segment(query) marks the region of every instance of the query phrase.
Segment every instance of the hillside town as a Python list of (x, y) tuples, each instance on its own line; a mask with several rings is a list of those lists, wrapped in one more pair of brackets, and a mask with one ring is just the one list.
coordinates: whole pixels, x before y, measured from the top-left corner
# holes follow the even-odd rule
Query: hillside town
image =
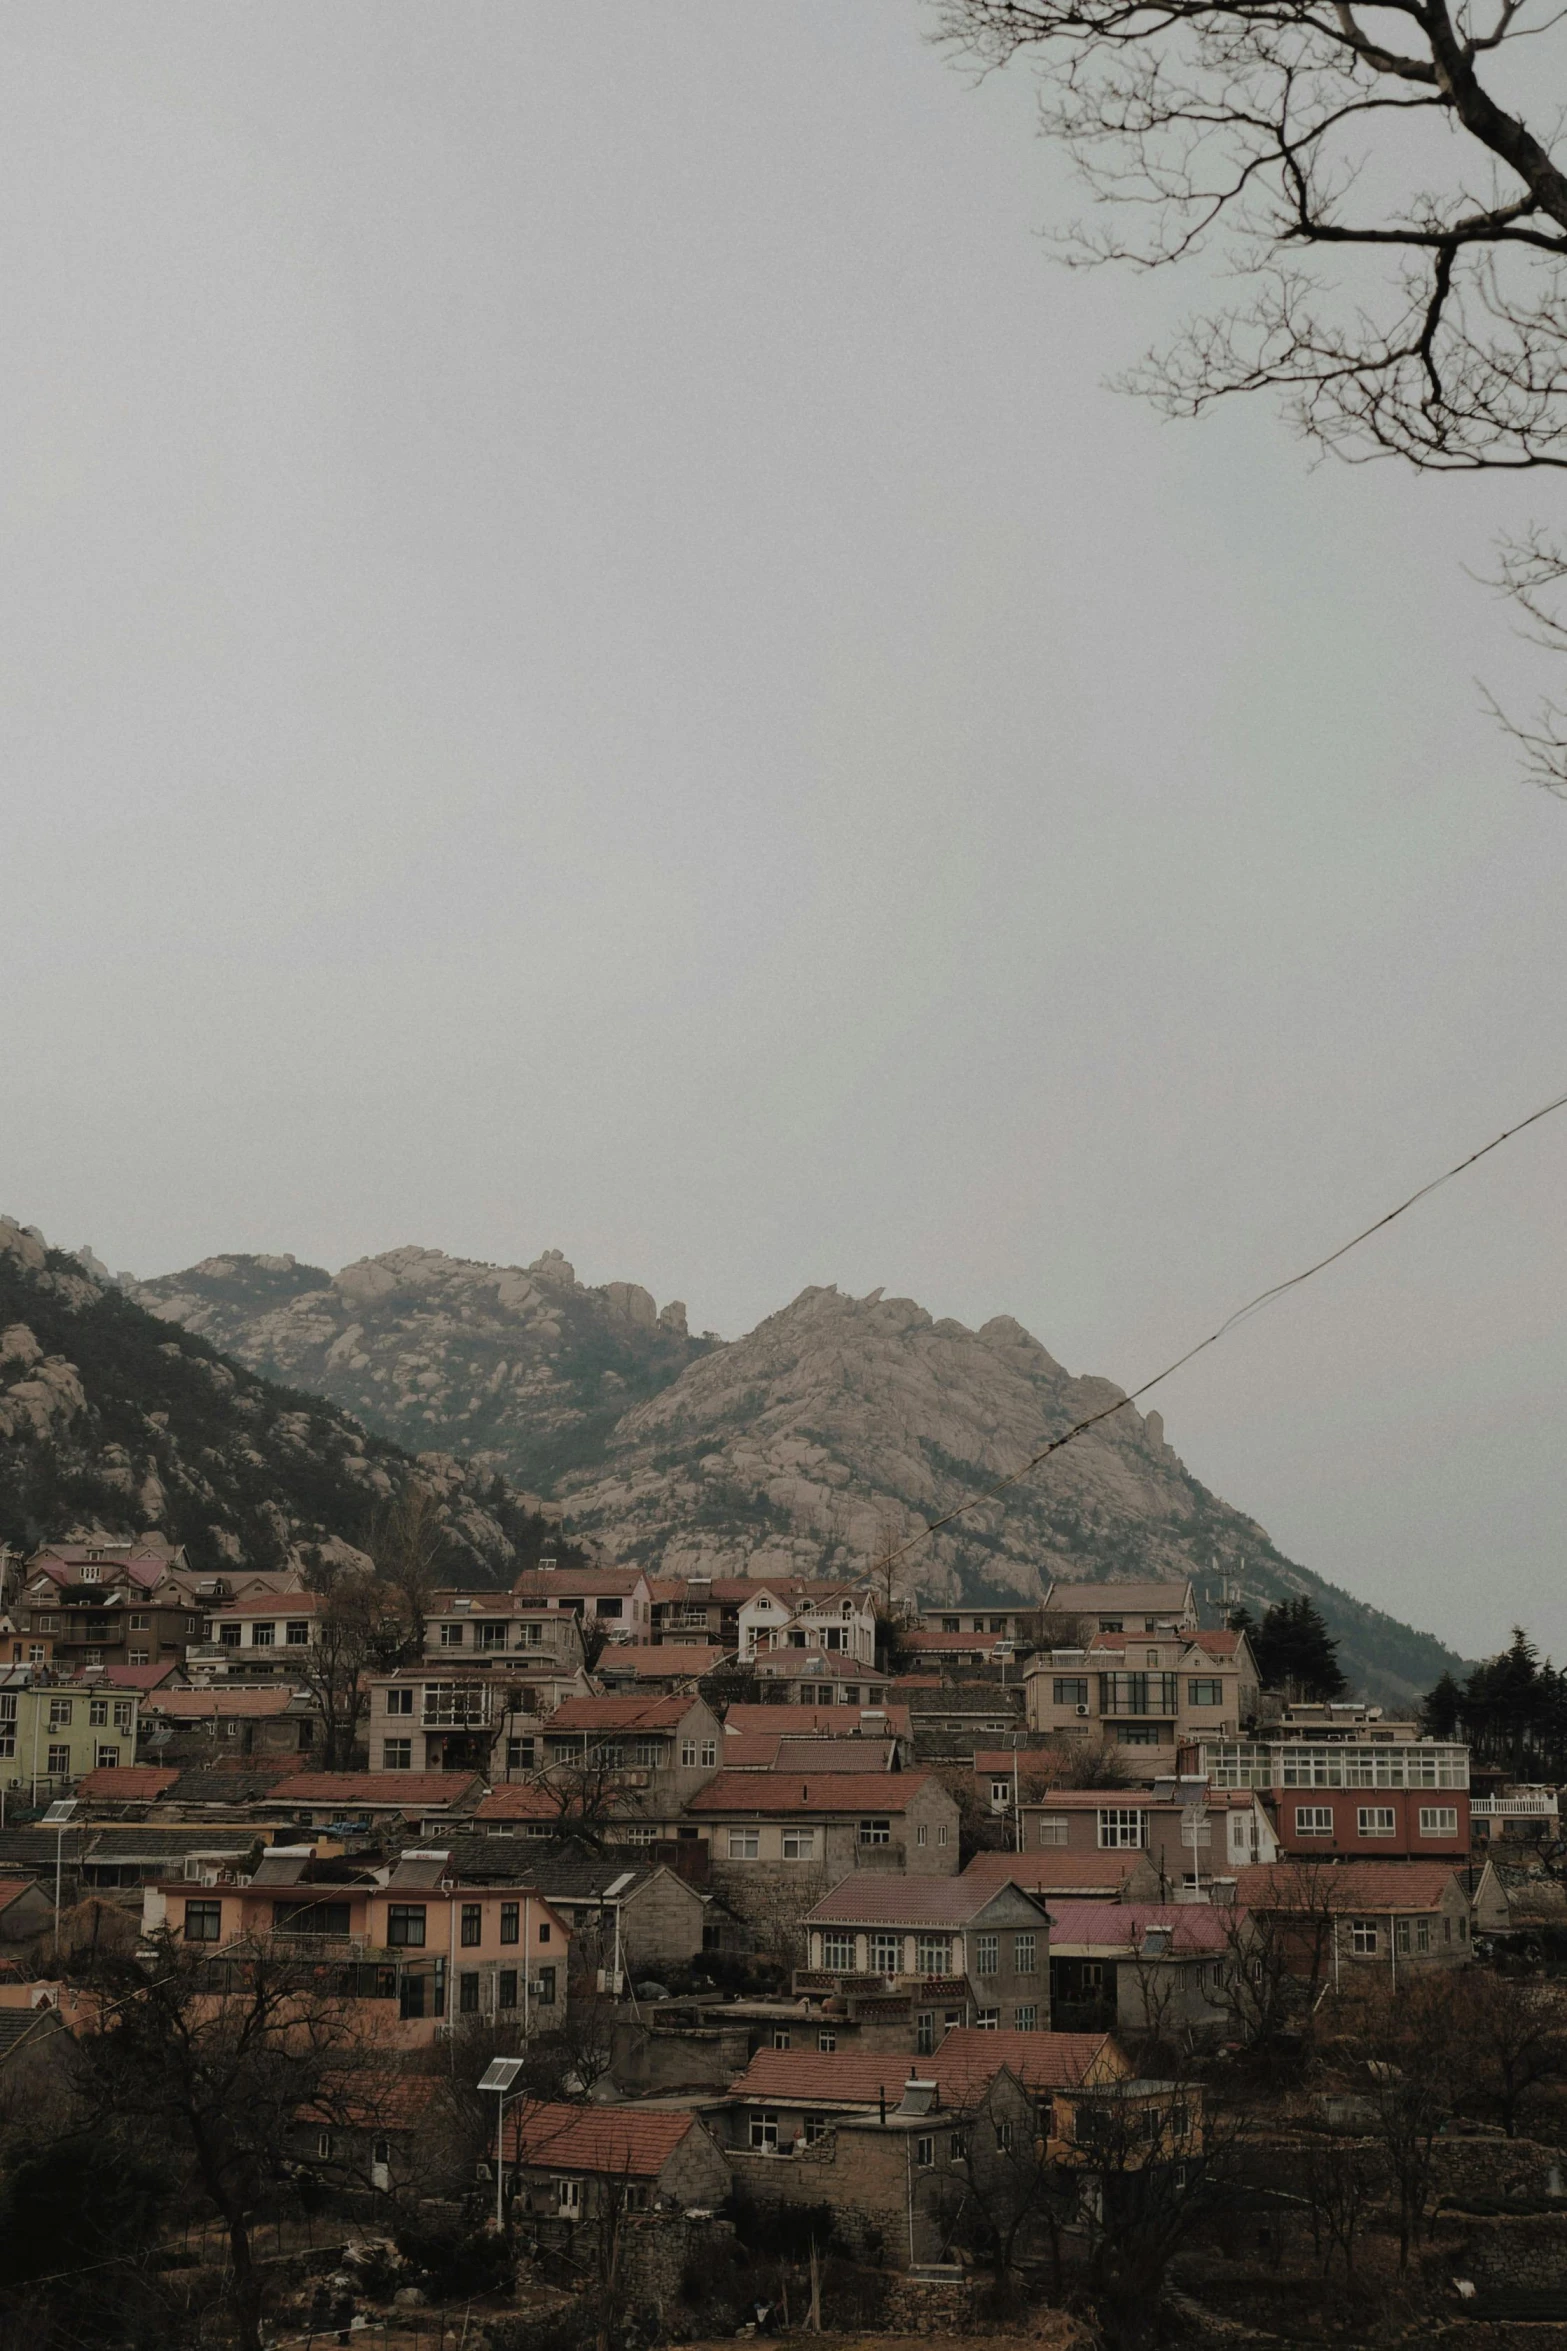
[(243, 2346), (477, 2302), (495, 2341), (674, 2339), (847, 2323), (940, 2334), (1044, 2312), (1066, 2342), (1133, 2344), (1212, 2322), (1246, 2341), (1288, 2271), (1303, 2325), (1376, 2341), (1393, 2311), (1439, 2313), (1443, 2324), (1567, 2313), (1567, 1864), (1556, 1785), (1533, 1778), (1549, 1677), (1527, 1644), (1403, 1716), (1343, 1692), (1332, 1641), (1309, 1601), (1214, 1613), (1188, 1581), (1047, 1583), (1038, 1603), (918, 1604), (884, 1578), (683, 1577), (544, 1557), (503, 1591), (265, 1569), (204, 1573), (161, 1538), (91, 1535), (6, 1554), (0, 1625), (0, 2095), (11, 2221), (83, 2134), (120, 2179), (154, 2134), (163, 2165), (121, 2227), (159, 2262), (110, 2273), (133, 2340), (208, 2308)]

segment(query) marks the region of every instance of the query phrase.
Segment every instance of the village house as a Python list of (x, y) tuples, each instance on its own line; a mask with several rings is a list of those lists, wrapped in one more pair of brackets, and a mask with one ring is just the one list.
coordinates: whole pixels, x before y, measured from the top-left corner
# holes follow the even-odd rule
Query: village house
[(543, 1719), (559, 1704), (587, 1688), (582, 1670), (522, 1682), (507, 1671), (475, 1665), (465, 1668), (448, 1662), (443, 1670), (431, 1664), (399, 1667), (395, 1672), (368, 1677), (367, 1742), (371, 1768), (386, 1772), (474, 1771), (493, 1782), (533, 1773), (543, 1762)]
[(1301, 1719), (1306, 1710), (1290, 1709), (1293, 1719), (1247, 1739), (1203, 1738), (1194, 1742), (1192, 1760), (1216, 1787), (1259, 1792), (1270, 1809), (1281, 1851), (1306, 1857), (1466, 1857), (1471, 1846), (1470, 1752), (1466, 1744), (1425, 1739), (1414, 1724), (1385, 1722), (1361, 1709), (1344, 1709), (1335, 1722), (1324, 1710), (1313, 1710), (1317, 1719)]
[(431, 2138), (448, 2118), (449, 2083), (440, 2075), (368, 2065), (331, 2077), (299, 2111), (291, 2137), (291, 2157), (321, 2186), (339, 2193), (370, 2193), (395, 2197), (423, 2187), (429, 2168)]
[(796, 1993), (844, 1996), (877, 1988), (909, 1995), (918, 2053), (929, 2054), (953, 2028), (970, 2025), (1031, 2034), (1050, 2025), (1050, 1916), (1042, 1902), (1008, 1881), (993, 1887), (966, 1878), (897, 1878), (856, 1871), (806, 1912), (807, 1960), (793, 1977)]
[(24, 1666), (0, 1669), (0, 1786), (26, 1790), (32, 1799), (63, 1795), (89, 1771), (135, 1761), (140, 1703), (139, 1693), (105, 1689), (84, 1681), (65, 1682), (55, 1675)]
[(728, 1705), (723, 1718), (726, 1737), (765, 1738), (769, 1739), (816, 1737), (839, 1741), (863, 1736), (875, 1740), (896, 1739), (902, 1764), (913, 1760), (913, 1739), (909, 1710), (904, 1704), (880, 1703), (867, 1706), (809, 1705), (793, 1706), (785, 1713), (776, 1705), (738, 1702)]
[(890, 1677), (882, 1669), (854, 1662), (848, 1657), (823, 1650), (782, 1647), (758, 1650), (752, 1662), (759, 1682), (778, 1685), (783, 1703), (796, 1703), (818, 1709), (830, 1705), (859, 1708), (881, 1704), (890, 1690)]
[(719, 1773), (723, 1736), (720, 1720), (703, 1699), (689, 1693), (676, 1696), (597, 1696), (567, 1700), (542, 1727), (543, 1768), (557, 1789), (613, 1792), (623, 1813), (652, 1821), (676, 1813)]
[[(792, 1893), (805, 1904), (847, 1872), (905, 1873), (929, 1877), (953, 1877), (958, 1869), (958, 1807), (934, 1775), (915, 1771), (797, 1775), (739, 1770), (721, 1772), (685, 1803), (685, 1822), (709, 1848), (714, 1888), (748, 1910), (765, 1897)], [(661, 1833), (671, 1835), (680, 1824), (672, 1822)]]
[(514, 2200), (513, 2218), (562, 2223), (573, 2229), (665, 2210), (713, 2209), (727, 2201), (731, 2183), (728, 2165), (701, 2118), (693, 2113), (535, 2102), (528, 2098), (507, 2113), (504, 2124), (506, 2194)]
[(900, 1644), (911, 1667), (935, 1666), (945, 1670), (968, 1667), (985, 1670), (1000, 1669), (1003, 1677), (1019, 1653), (1018, 1644), (1008, 1635), (977, 1631), (960, 1632), (922, 1627), (904, 1632)]
[(147, 1693), (142, 1700), (143, 1721), (156, 1729), (199, 1734), (215, 1760), (308, 1757), (315, 1744), (320, 1721), (313, 1699), (283, 1682), (241, 1684), (224, 1681), (205, 1688), (166, 1687)]
[(1229, 2026), (1234, 1972), (1248, 1962), (1250, 1923), (1246, 1909), (1232, 1905), (1055, 1900), (1050, 1903), (1050, 1995), (1052, 2016), (1060, 2029), (1112, 2031), (1131, 2036), (1184, 2034), (1196, 2038), (1218, 2038)]
[(1032, 1894), (1063, 1899), (1138, 1902), (1158, 1902), (1166, 1894), (1145, 1850), (1125, 1849), (1075, 1853), (1053, 1846), (1033, 1852), (987, 1851), (974, 1855), (962, 1875), (978, 1884), (998, 1885), (1010, 1881)]
[(216, 1870), (197, 1880), (171, 1878), (143, 1889), (143, 1932), (164, 1933), (217, 1959), (241, 1943), (266, 1942), (324, 1967), (335, 1962), (343, 1971), (338, 1988), (347, 1996), (395, 2002), (398, 2021), (421, 2029), (394, 2036), (402, 2046), (432, 2042), (438, 2022), (466, 2017), (513, 2025), (523, 2034), (559, 2028), (567, 2011), (570, 1926), (534, 1888), (468, 1887), (452, 1882), (445, 1852), (407, 1850), (381, 1882), (361, 1865), (318, 1857), (313, 1846), (271, 1847), (247, 1878)]
[(1038, 1605), (1011, 1601), (978, 1606), (968, 1604), (926, 1603), (918, 1611), (918, 1628), (921, 1632), (951, 1635), (995, 1635), (1017, 1644), (1030, 1643), (1038, 1639), (1042, 1628), (1042, 1611)]
[(1155, 1633), (1169, 1628), (1190, 1633), (1199, 1628), (1193, 1583), (1188, 1579), (1140, 1583), (1050, 1583), (1042, 1604), (1045, 1613), (1077, 1621), (1079, 1640), (1085, 1642), (1102, 1633)]
[(318, 1643), (321, 1602), (315, 1593), (301, 1590), (231, 1597), (210, 1605), (202, 1615), (200, 1640), (188, 1649), (185, 1658), (190, 1669), (252, 1677), (286, 1677)]
[(564, 1687), (575, 1687), (585, 1662), (580, 1615), (555, 1594), (552, 1601), (522, 1598), (515, 1592), (443, 1590), (433, 1593), (424, 1620), (424, 1655), (431, 1664), (499, 1667), (510, 1673), (521, 1670), (532, 1676), (554, 1676)]
[(548, 1565), (519, 1574), (512, 1589), (525, 1610), (551, 1609), (580, 1618), (583, 1629), (592, 1628), (612, 1641), (648, 1642), (652, 1639), (653, 1601), (648, 1578), (638, 1569), (577, 1569)]
[(861, 1588), (835, 1579), (789, 1576), (765, 1578), (693, 1576), (655, 1579), (654, 1639), (662, 1643), (698, 1642), (736, 1655), (743, 1649), (739, 1611), (763, 1589), (788, 1608), (838, 1599)]
[(709, 1900), (673, 1870), (641, 1854), (598, 1857), (577, 1846), (557, 1855), (529, 1857), (528, 1879), (571, 1928), (573, 1961), (585, 1976), (615, 1978), (613, 1988), (658, 1973), (661, 1968), (684, 1968), (702, 1955)]
[(1471, 1895), (1452, 1863), (1441, 1860), (1354, 1860), (1316, 1863), (1295, 1858), (1238, 1873), (1237, 1898), (1265, 1925), (1286, 1930), (1286, 1948), (1296, 1971), (1340, 1983), (1346, 1970), (1381, 1969), (1392, 1982), (1408, 1967), (1420, 1972), (1466, 1965), (1472, 1957)]
[(0, 1943), (16, 1945), (33, 1941), (52, 1928), (55, 1916), (54, 1896), (36, 1879), (0, 1877)]
[(727, 1652), (714, 1646), (676, 1642), (653, 1645), (622, 1643), (607, 1646), (594, 1670), (594, 1677), (609, 1694), (671, 1695), (694, 1689), (700, 1678), (711, 1674), (726, 1663)]
[(9, 1613), (14, 1636), (27, 1646), (29, 1663), (32, 1643), (47, 1644), (49, 1661), (70, 1673), (112, 1663), (144, 1664), (181, 1658), (199, 1631), (200, 1618), (169, 1571), (178, 1550), (149, 1538), (121, 1542), (105, 1539), (44, 1546), (29, 1558)]
[(1214, 1789), (1205, 1781), (1161, 1777), (1148, 1788), (1050, 1789), (1023, 1801), (1019, 1813), (1024, 1851), (1040, 1852), (1053, 1848), (1076, 1854), (1131, 1850), (1147, 1852), (1161, 1898), (1182, 1888), (1201, 1892), (1217, 1877), (1232, 1877), (1238, 1868), (1275, 1859), (1280, 1848), (1269, 1815), (1254, 1791)]
[(1235, 1738), (1255, 1714), (1261, 1685), (1245, 1633), (1222, 1631), (1133, 1633), (1103, 1629), (1082, 1647), (1041, 1652), (1024, 1669), (1028, 1727), (1053, 1743), (1129, 1750), (1124, 1760), (1152, 1771), (1174, 1772), (1180, 1746), (1206, 1739)]
[(843, 1771), (850, 1772), (896, 1771), (902, 1769), (902, 1741), (856, 1737), (838, 1740), (814, 1736), (795, 1739), (785, 1736), (730, 1733), (726, 1723), (723, 1750), (724, 1770), (775, 1771), (791, 1774)]
[(739, 1659), (747, 1664), (778, 1650), (826, 1655), (835, 1671), (839, 1666), (875, 1666), (876, 1624), (873, 1600), (867, 1588), (843, 1584), (803, 1597), (778, 1593), (762, 1582), (737, 1611)]

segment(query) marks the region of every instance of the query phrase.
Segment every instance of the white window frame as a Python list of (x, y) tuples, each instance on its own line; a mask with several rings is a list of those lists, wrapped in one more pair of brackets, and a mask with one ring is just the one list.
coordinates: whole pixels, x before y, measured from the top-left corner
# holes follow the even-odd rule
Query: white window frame
[(1325, 1836), (1331, 1838), (1334, 1834), (1334, 1815), (1331, 1806), (1298, 1806), (1295, 1810), (1295, 1835), (1300, 1836)]
[(1357, 1833), (1364, 1837), (1394, 1837), (1397, 1832), (1397, 1816), (1395, 1808), (1388, 1806), (1363, 1806), (1357, 1807)]
[(1419, 1810), (1419, 1835), (1451, 1837), (1458, 1834), (1458, 1814), (1456, 1806), (1422, 1806)]

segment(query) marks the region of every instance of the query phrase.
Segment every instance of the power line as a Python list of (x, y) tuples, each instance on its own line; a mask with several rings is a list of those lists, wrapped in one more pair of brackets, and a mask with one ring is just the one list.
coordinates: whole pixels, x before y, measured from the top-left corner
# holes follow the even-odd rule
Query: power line
[(1215, 1329), (1129, 1393), (1081, 1419), (1014, 1470), (925, 1525), (896, 1550), (877, 1562), (878, 1571), (885, 1571), (931, 1535), (1019, 1483), (1048, 1458), (1103, 1421), (1141, 1399), (1268, 1304), (1321, 1273), (1504, 1144), (1567, 1105), (1566, 1092), (1530, 1113), (1424, 1185), (1383, 1215), (1312, 1264), (1264, 1290), (1229, 1315)]

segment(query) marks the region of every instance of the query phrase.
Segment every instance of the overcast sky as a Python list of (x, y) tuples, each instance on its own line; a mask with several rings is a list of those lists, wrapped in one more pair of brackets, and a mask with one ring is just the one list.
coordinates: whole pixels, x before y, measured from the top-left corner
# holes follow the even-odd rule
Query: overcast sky
[[(1104, 386), (1203, 290), (1201, 280), (1062, 273), (1039, 235), (1076, 202), (1016, 76), (973, 87), (925, 42), (915, 0), (270, 3), (13, 4), (0, 23), (0, 671), (5, 1109), (0, 1206), (143, 1274), (232, 1248), (340, 1262), (408, 1241), (507, 1262), (560, 1246), (586, 1279), (634, 1278), (733, 1335), (814, 1281), (903, 1293), (971, 1322), (1015, 1313), (1067, 1364), (1133, 1384), (1237, 1304), (1562, 1087), (1567, 810), (1521, 782), (1473, 680), (1526, 695), (1538, 673), (1472, 569), (1502, 524), (1561, 504), (1548, 486), (1424, 480), (1310, 462), (1267, 407), (1171, 426)], [(1312, 1567), (1476, 1654), (1520, 1616), (1564, 1652), (1565, 1114), (1161, 1391), (1170, 1437), (1193, 1469)]]

